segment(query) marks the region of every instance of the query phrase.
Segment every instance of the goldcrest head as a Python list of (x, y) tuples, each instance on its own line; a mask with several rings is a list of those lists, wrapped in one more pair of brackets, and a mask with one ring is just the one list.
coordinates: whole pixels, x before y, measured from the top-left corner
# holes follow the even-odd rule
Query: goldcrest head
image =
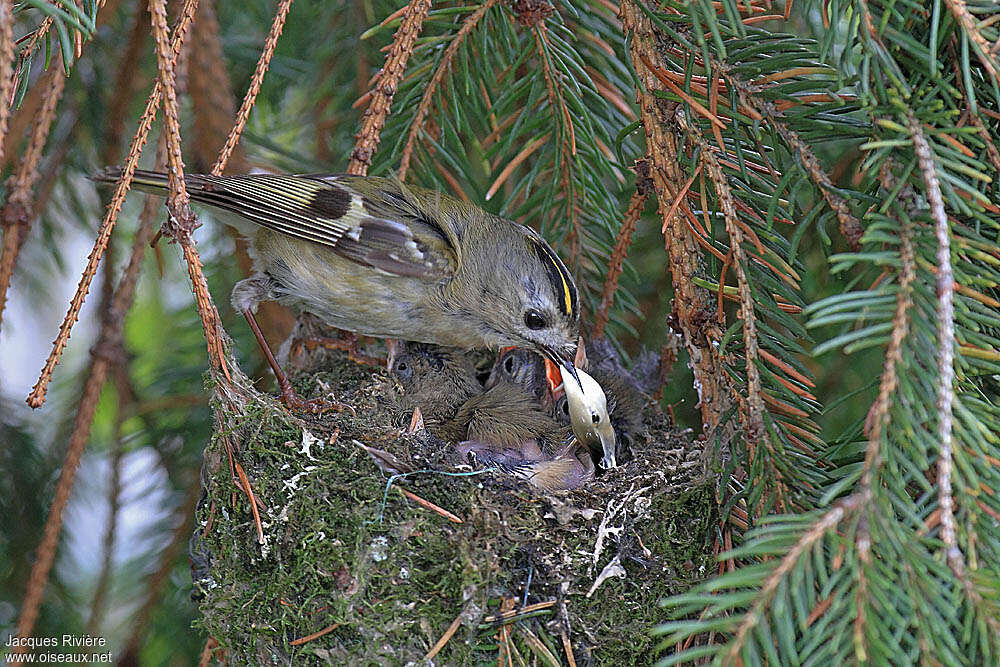
[(572, 360), (576, 350), (580, 317), (577, 291), (573, 279), (568, 270), (548, 244), (529, 228), (522, 228), (521, 239), (494, 249), (493, 259), (497, 266), (471, 269), (476, 275), (466, 277), (466, 281), (478, 283), (477, 297), (480, 309), (486, 306), (482, 315), (490, 332), (484, 332), (484, 337), (492, 336), (499, 346), (511, 345), (536, 351), (571, 373), (575, 373)]

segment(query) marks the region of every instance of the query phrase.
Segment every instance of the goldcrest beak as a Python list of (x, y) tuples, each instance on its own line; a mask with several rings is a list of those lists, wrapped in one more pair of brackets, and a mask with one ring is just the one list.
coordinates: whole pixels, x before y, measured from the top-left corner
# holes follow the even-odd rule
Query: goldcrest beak
[(570, 374), (577, 383), (582, 389), (582, 385), (574, 365), (573, 356), (569, 353), (550, 346), (545, 346), (541, 349), (545, 357), (562, 369), (568, 370)]

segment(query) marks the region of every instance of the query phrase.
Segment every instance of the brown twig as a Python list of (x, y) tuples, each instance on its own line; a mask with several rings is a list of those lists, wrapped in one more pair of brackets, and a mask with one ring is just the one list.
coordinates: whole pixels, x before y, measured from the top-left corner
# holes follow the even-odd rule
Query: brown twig
[(361, 127), (356, 136), (356, 143), (351, 155), (347, 171), (350, 174), (365, 175), (378, 145), (382, 128), (388, 115), (393, 98), (405, 71), (407, 62), (414, 49), (415, 43), (431, 5), (431, 0), (411, 0), (405, 9), (400, 27), (395, 34), (370, 102), (364, 114)]
[(290, 641), (288, 645), (297, 646), (307, 643), (325, 635), (335, 630), (343, 624), (338, 622), (339, 623), (334, 623), (312, 634)]
[[(146, 107), (141, 117), (111, 202), (100, 226), (80, 282), (69, 306), (52, 349), (38, 380), (26, 401), (34, 409), (44, 404), (48, 384), (69, 338), (73, 326), (77, 320), (91, 283), (101, 260), (133, 179), (140, 152), (146, 141), (160, 101), (161, 87), (158, 80), (147, 101)], [(179, 53), (198, 0), (185, 0), (171, 40), (171, 58), (176, 59)]]
[(408, 131), (407, 139), (402, 152), (397, 175), (400, 180), (405, 180), (416, 141), (423, 126), (424, 120), (430, 110), (432, 99), (445, 75), (450, 69), (451, 63), (464, 40), (489, 10), (497, 4), (500, 0), (485, 0), (481, 6), (464, 20), (462, 26), (456, 33), (442, 56), (438, 65), (427, 84)]
[(7, 130), (10, 111), (10, 99), (14, 90), (13, 81), (14, 42), (13, 31), (14, 18), (13, 13), (12, 0), (0, 0), (0, 165), (3, 164), (4, 156), (3, 149)]
[(616, 243), (609, 262), (608, 272), (603, 287), (601, 300), (595, 316), (592, 337), (597, 338), (602, 337), (609, 320), (609, 311), (613, 302), (618, 283), (637, 222), (645, 206), (647, 195), (637, 191), (632, 197), (616, 239)]
[(254, 494), (248, 478), (242, 466), (238, 461), (234, 461), (235, 469), (239, 479), (242, 485), (242, 489), (248, 498), (258, 537), (258, 543), (263, 545), (265, 542), (262, 525), (257, 507), (258, 503)]
[(485, 195), (486, 201), (490, 199), (510, 176), (517, 167), (543, 144), (550, 135), (546, 131), (543, 135), (528, 143), (504, 168), (491, 185)]
[(222, 328), (220, 318), (209, 293), (200, 260), (192, 235), (199, 222), (192, 211), (184, 179), (177, 94), (175, 86), (175, 63), (171, 53), (168, 35), (165, 0), (149, 0), (151, 23), (157, 59), (160, 83), (163, 90), (164, 127), (167, 138), (167, 164), (168, 192), (166, 202), (169, 214), (161, 230), (181, 245), (195, 297), (197, 310), (202, 323), (210, 362), (229, 379), (222, 338)]
[(131, 305), (144, 251), (152, 234), (151, 224), (139, 228), (135, 237), (129, 262), (119, 282), (94, 349), (95, 355), (82, 391), (82, 396), (69, 440), (66, 456), (38, 550), (38, 555), (31, 572), (18, 626), (18, 637), (29, 637), (36, 621), (44, 589), (54, 558), (62, 523), (62, 517), (72, 489), (76, 473), (89, 433), (98, 402), (112, 359), (108, 353), (119, 339), (125, 316)]
[(260, 90), (263, 78), (266, 73), (275, 48), (282, 31), (292, 0), (281, 0), (278, 7), (262, 52), (259, 59), (249, 87), (237, 116), (236, 121), (212, 169), (212, 175), (221, 175), (230, 157), (238, 142), (254, 104), (256, 97)]
[[(188, 70), (187, 91), (197, 112), (192, 119), (192, 139), (189, 143), (193, 166), (197, 170), (207, 172), (216, 161), (236, 118), (235, 96), (226, 65), (220, 34), (220, 28), (215, 12), (213, 0), (201, 0), (192, 26), (191, 45), (187, 53), (189, 65)], [(227, 165), (235, 172), (242, 173), (250, 170), (244, 154), (238, 143)]]
[(56, 108), (61, 98), (65, 84), (65, 74), (59, 65), (53, 65), (45, 74), (41, 85), (43, 103), (36, 116), (27, 145), (6, 185), (7, 196), (0, 218), (0, 226), (3, 230), (3, 245), (0, 254), (0, 324), (12, 276), (20, 250), (31, 226), (35, 211), (32, 203), (33, 191), (38, 179), (38, 166), (55, 117)]
[(440, 638), (428, 652), (425, 656), (423, 660), (428, 661), (434, 658), (443, 648), (459, 628), (466, 611), (462, 610), (455, 618)]
[(454, 523), (461, 524), (465, 522), (462, 519), (454, 514), (412, 492), (397, 486), (396, 488), (406, 497), (412, 500), (423, 507), (432, 511)]
[(965, 35), (974, 45), (977, 56), (984, 67), (993, 78), (995, 82), (1000, 83), (1000, 65), (995, 58), (995, 53), (988, 41), (984, 38), (977, 25), (976, 19), (969, 11), (963, 0), (946, 0), (946, 4), (954, 17), (962, 27)]
[(505, 622), (515, 618), (538, 611), (550, 608), (555, 605), (557, 601), (553, 599), (528, 605), (520, 608), (512, 608), (499, 614), (487, 616), (483, 618), (483, 623), (487, 623)]

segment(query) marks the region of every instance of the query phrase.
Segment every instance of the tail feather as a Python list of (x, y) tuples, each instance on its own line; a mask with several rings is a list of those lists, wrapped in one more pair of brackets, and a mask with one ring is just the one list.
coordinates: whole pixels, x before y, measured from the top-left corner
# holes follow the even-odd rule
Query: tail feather
[[(168, 188), (167, 173), (138, 169), (134, 171), (133, 186), (154, 194), (164, 195)], [(100, 183), (113, 184), (117, 183), (123, 174), (120, 166), (108, 167), (91, 177), (93, 181)]]

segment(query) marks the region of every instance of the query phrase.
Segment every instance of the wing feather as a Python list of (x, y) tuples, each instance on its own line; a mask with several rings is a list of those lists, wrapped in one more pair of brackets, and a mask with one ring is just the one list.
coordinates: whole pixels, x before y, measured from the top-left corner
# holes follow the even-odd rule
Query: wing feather
[[(351, 185), (362, 183), (356, 179), (345, 179), (343, 183), (336, 177), (256, 174), (233, 176), (187, 175), (186, 182), (192, 200), (235, 213), (253, 223), (282, 234), (330, 247), (343, 257), (392, 275), (432, 278), (448, 275), (456, 270), (458, 255), (447, 236), (435, 221), (414, 213), (423, 210), (414, 202), (408, 201), (404, 189), (387, 187), (391, 182), (384, 179), (368, 179), (385, 187), (363, 194)], [(165, 175), (137, 171), (137, 183), (160, 188), (165, 187)]]

